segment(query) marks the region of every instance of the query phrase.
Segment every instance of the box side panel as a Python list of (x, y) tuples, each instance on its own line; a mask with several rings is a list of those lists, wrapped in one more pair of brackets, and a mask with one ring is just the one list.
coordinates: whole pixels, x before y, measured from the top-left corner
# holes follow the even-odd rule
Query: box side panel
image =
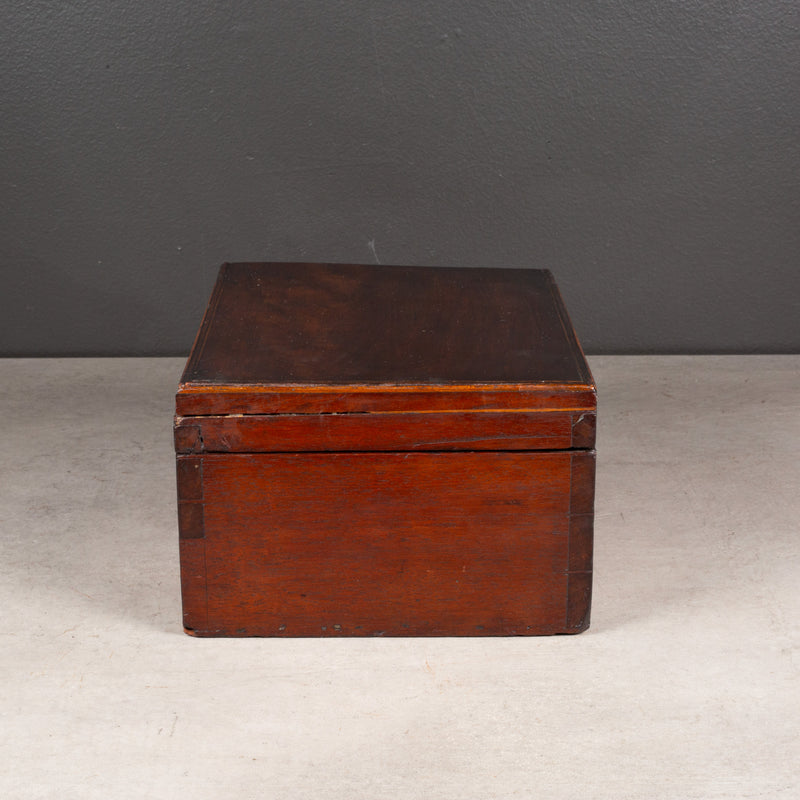
[(175, 425), (175, 444), (177, 452), (272, 452), (418, 450), (549, 450), (592, 446), (594, 439), (593, 412), (552, 411), (548, 412), (472, 412), (426, 413), (251, 415), (193, 417), (177, 417)]
[(571, 356), (581, 380), (588, 384), (594, 385), (594, 381), (576, 332), (572, 323), (562, 296), (557, 284), (552, 274), (547, 270), (547, 276), (557, 314), (560, 320), (561, 326), (565, 339), (569, 344)]
[(206, 629), (208, 620), (207, 614), (204, 505), (203, 498), (203, 467), (202, 458), (197, 456), (179, 456), (176, 461), (178, 501), (179, 543), (183, 613), (183, 624), (187, 632)]
[(222, 295), (229, 266), (227, 263), (221, 265), (213, 290), (194, 341), (181, 378), (181, 383), (189, 381), (191, 375), (195, 373), (198, 363), (201, 358), (205, 344), (211, 330)]
[(570, 580), (570, 486), (573, 463), (570, 452), (511, 453), (340, 453), (206, 455), (203, 459), (205, 564), (207, 568), (207, 627), (194, 634), (231, 636), (432, 635), (544, 634), (570, 632), (565, 616)]
[(581, 632), (589, 627), (590, 618), (592, 580), (595, 467), (595, 451), (579, 451), (572, 453), (570, 503), (569, 546), (569, 577), (567, 611), (567, 632)]

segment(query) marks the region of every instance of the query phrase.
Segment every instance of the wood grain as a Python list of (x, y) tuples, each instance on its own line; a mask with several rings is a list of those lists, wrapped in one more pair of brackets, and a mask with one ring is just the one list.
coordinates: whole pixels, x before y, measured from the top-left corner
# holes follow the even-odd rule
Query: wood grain
[(542, 269), (479, 269), (296, 263), (224, 264), (184, 375), (183, 383), (362, 384), (532, 383), (540, 382), (589, 384), (591, 379), (551, 273)]
[(544, 411), (559, 410), (592, 411), (596, 408), (596, 391), (593, 385), (511, 384), (483, 384), (440, 386), (436, 387), (416, 385), (372, 385), (344, 384), (336, 386), (311, 384), (292, 386), (250, 384), (217, 386), (210, 384), (181, 384), (176, 396), (176, 413), (181, 416), (240, 414), (351, 413), (431, 412), (436, 411)]
[(353, 412), (560, 409), (591, 410), (596, 406), (593, 380), (552, 276), (547, 270), (438, 268), (320, 264), (248, 263), (223, 265), (176, 395), (176, 411), (179, 416), (284, 413), (348, 413)]
[(224, 264), (176, 394), (175, 447), (178, 458), (178, 511), (185, 629), (199, 636), (524, 635), (579, 632), (588, 626), (591, 600), (596, 390), (552, 275), (543, 270), (453, 269), (322, 264)]
[[(196, 591), (186, 602), (188, 618), (208, 622), (192, 628), (195, 635), (242, 636), (427, 635), (527, 635), (577, 631), (565, 606), (570, 584), (570, 487), (574, 476), (572, 452), (532, 453), (409, 453), (210, 455), (202, 457), (206, 594)], [(198, 557), (194, 552), (186, 569), (194, 574)]]
[[(577, 429), (581, 446), (593, 445), (594, 428), (585, 424), (588, 412), (553, 411), (549, 412), (487, 412), (350, 414), (238, 415), (194, 417), (177, 417), (175, 425), (175, 446), (178, 453), (228, 452), (374, 451), (395, 450), (511, 450), (568, 449), (573, 446)], [(582, 428), (574, 423), (579, 416)]]
[(590, 622), (593, 558), (594, 492), (595, 486), (595, 451), (577, 450), (572, 453), (572, 471), (570, 489), (570, 510), (567, 601), (567, 631), (576, 633), (588, 629)]

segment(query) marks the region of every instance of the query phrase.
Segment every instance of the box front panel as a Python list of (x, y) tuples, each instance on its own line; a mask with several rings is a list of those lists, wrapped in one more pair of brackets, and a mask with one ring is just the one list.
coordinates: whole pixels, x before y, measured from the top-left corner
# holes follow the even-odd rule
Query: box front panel
[(193, 634), (246, 636), (543, 634), (568, 631), (569, 574), (579, 566), (590, 578), (590, 564), (575, 564), (570, 555), (571, 497), (574, 452), (528, 452), (217, 454), (191, 457), (202, 461), (205, 594), (185, 616)]

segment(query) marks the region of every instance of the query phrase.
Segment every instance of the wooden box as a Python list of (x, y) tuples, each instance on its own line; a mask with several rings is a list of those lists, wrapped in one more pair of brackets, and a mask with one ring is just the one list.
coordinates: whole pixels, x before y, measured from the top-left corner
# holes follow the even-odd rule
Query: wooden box
[(550, 272), (537, 270), (256, 263), (223, 265), (177, 393), (175, 429), (184, 628), (189, 634), (208, 636), (521, 635), (582, 632), (588, 625), (591, 595), (596, 393), (593, 381)]

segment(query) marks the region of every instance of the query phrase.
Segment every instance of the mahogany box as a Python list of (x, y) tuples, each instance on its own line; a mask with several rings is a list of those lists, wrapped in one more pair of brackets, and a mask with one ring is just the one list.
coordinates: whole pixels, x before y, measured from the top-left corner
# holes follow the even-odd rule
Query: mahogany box
[(588, 627), (591, 596), (596, 394), (593, 380), (551, 274), (543, 270), (440, 268), (322, 264), (244, 263), (223, 265), (176, 394), (175, 429), (183, 619), (186, 632), (201, 636), (525, 635), (581, 632)]

